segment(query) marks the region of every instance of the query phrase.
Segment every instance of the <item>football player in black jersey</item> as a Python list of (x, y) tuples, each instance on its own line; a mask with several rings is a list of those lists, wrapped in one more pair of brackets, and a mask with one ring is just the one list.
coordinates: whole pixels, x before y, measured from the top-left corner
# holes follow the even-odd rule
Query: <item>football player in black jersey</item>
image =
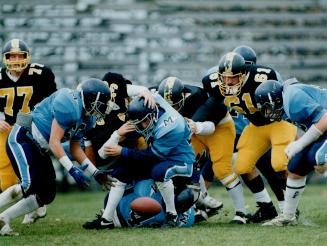
[[(130, 100), (130, 97), (140, 95), (151, 99), (152, 95), (145, 86), (133, 85), (131, 81), (123, 77), (121, 74), (108, 72), (104, 76), (102, 80), (107, 82), (111, 91), (111, 101), (117, 105), (117, 109), (105, 117), (103, 121), (97, 122), (97, 126), (87, 134), (87, 139), (85, 142), (85, 152), (92, 162), (98, 166), (102, 166), (116, 162), (119, 158), (108, 157), (107, 159), (102, 159), (99, 155), (98, 151), (114, 132), (120, 128), (127, 121), (126, 116), (127, 107)], [(125, 139), (122, 144), (127, 147), (137, 147), (141, 148), (145, 147), (144, 139), (137, 134), (133, 133), (130, 137)]]
[(273, 122), (263, 117), (260, 113), (256, 105), (254, 94), (255, 90), (259, 84), (271, 79), (278, 79), (275, 71), (271, 68), (264, 66), (250, 64), (250, 65), (245, 64), (244, 58), (235, 52), (229, 52), (222, 57), (219, 62), (217, 71), (207, 75), (202, 80), (204, 88), (210, 95), (227, 106), (248, 118), (250, 123), (243, 131), (237, 145), (238, 155), (235, 164), (235, 171), (238, 175), (242, 175), (245, 182), (254, 195), (259, 208), (250, 220), (257, 223), (276, 217), (277, 212), (264, 185), (263, 181), (256, 171), (255, 166), (260, 157), (272, 147), (272, 154), (271, 161), (273, 168), (282, 178), (286, 179), (287, 158), (284, 152), (285, 147), (296, 138), (296, 127), (285, 121)]
[[(212, 162), (212, 168), (216, 177), (224, 186), (232, 199), (236, 213), (235, 217), (231, 221), (232, 223), (243, 224), (247, 223), (245, 205), (242, 186), (238, 177), (232, 170), (232, 161), (235, 132), (234, 123), (224, 104), (220, 103), (213, 97), (209, 98), (206, 92), (200, 87), (189, 85), (184, 85), (181, 80), (175, 77), (168, 77), (162, 81), (158, 88), (158, 93), (186, 118), (190, 125), (193, 133), (191, 141), (196, 155), (202, 155), (204, 150), (208, 153)], [(197, 207), (201, 208), (201, 204), (206, 197), (200, 197), (200, 205), (198, 202)], [(215, 202), (211, 204), (215, 206), (219, 209), (219, 203)], [(208, 195), (209, 202), (210, 206), (210, 197)]]
[[(286, 187), (285, 179), (281, 178), (273, 169), (271, 165), (271, 149), (263, 155), (258, 161), (256, 166), (262, 174), (267, 180), (278, 201), (280, 211), (283, 211), (285, 201), (284, 194)], [(254, 50), (250, 46), (242, 45), (235, 48), (233, 52), (240, 54), (244, 59), (246, 64), (256, 64), (257, 60), (257, 56)], [(236, 139), (234, 148), (236, 152), (236, 146), (239, 138), (245, 126), (249, 123), (247, 119), (243, 116), (232, 110), (231, 114), (234, 120), (236, 131)], [(283, 81), (281, 77), (276, 70), (277, 76), (279, 81)], [(212, 69), (209, 70), (213, 71)]]
[[(95, 128), (88, 132), (86, 141), (85, 142), (85, 152), (89, 159), (98, 166), (102, 166), (105, 168), (112, 168), (123, 164), (123, 162), (127, 160), (119, 156), (117, 157), (113, 157), (105, 155), (102, 147), (105, 143), (110, 145), (119, 144), (125, 147), (143, 149), (147, 148), (144, 138), (135, 132), (134, 126), (127, 121), (126, 113), (128, 105), (132, 97), (137, 96), (145, 98), (145, 102), (149, 107), (153, 108), (155, 104), (152, 93), (146, 87), (138, 85), (132, 85), (131, 81), (125, 78), (121, 74), (109, 72), (104, 75), (102, 80), (108, 83), (111, 93), (111, 101), (116, 106), (115, 110), (105, 117), (103, 121), (98, 121)], [(83, 224), (84, 229), (103, 229), (99, 223), (99, 218), (92, 221), (88, 221)], [(128, 137), (121, 137), (124, 135), (128, 135)]]
[[(53, 93), (56, 89), (55, 77), (51, 69), (41, 64), (35, 63), (30, 63), (30, 52), (26, 43), (19, 39), (10, 39), (4, 46), (2, 52), (2, 58), (3, 66), (0, 71), (0, 172), (1, 190), (4, 191), (9, 187), (18, 183), (18, 179), (8, 158), (6, 151), (6, 140), (11, 130), (12, 126), (16, 121), (17, 113), (20, 111), (28, 114), (34, 107), (38, 103)], [(25, 216), (23, 223), (33, 223), (37, 217), (45, 216), (45, 207), (41, 207), (36, 214), (30, 214)]]

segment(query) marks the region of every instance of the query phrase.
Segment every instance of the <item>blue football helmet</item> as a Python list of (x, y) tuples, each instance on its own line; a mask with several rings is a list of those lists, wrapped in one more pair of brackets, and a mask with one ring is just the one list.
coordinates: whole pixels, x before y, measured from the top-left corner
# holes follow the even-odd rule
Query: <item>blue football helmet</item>
[[(159, 117), (159, 110), (157, 106), (153, 109), (152, 108), (148, 108), (144, 103), (144, 98), (135, 97), (130, 103), (127, 110), (127, 116), (130, 121), (134, 124), (136, 132), (140, 134), (145, 137), (149, 137), (150, 133), (153, 129)], [(142, 127), (142, 122), (147, 122), (147, 123), (146, 127)]]
[(255, 93), (255, 97), (257, 105), (257, 107), (264, 116), (265, 117), (276, 121), (280, 121), (282, 117), (284, 112), (283, 105), (283, 99), (282, 94), (283, 90), (283, 86), (280, 81), (272, 80), (268, 80), (265, 82), (260, 84), (256, 89)]
[(166, 77), (160, 84), (158, 88), (158, 93), (174, 108), (178, 111), (180, 111), (184, 105), (185, 98), (184, 93), (184, 87), (183, 83), (179, 78), (175, 77)]
[(113, 108), (110, 103), (111, 95), (109, 87), (107, 83), (98, 79), (92, 78), (84, 81), (79, 84), (77, 88), (81, 93), (82, 101), (86, 116), (96, 116), (98, 120), (105, 118), (105, 115), (110, 113)]
[[(246, 71), (246, 67), (244, 58), (240, 55), (234, 52), (230, 52), (226, 54), (220, 59), (220, 60), (218, 64), (218, 83), (220, 91), (223, 96), (236, 96), (240, 94), (242, 86), (243, 86), (247, 78)], [(232, 86), (228, 86), (225, 81), (226, 76), (227, 77), (238, 77), (238, 83)]]
[(257, 58), (257, 56), (254, 50), (250, 47), (245, 45), (242, 45), (237, 47), (232, 51), (236, 53), (237, 53), (243, 57), (245, 61), (246, 64), (256, 64)]
[[(10, 71), (22, 72), (28, 65), (30, 61), (30, 52), (28, 47), (27, 44), (23, 41), (19, 39), (10, 39), (4, 46), (2, 52), (2, 59), (4, 66)], [(10, 58), (11, 55), (22, 55), (22, 59), (12, 60)]]

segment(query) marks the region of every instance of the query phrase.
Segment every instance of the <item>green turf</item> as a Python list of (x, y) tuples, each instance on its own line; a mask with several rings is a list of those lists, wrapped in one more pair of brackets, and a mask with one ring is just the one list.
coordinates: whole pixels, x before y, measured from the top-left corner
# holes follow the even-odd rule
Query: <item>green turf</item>
[[(104, 193), (99, 192), (93, 193), (80, 193), (58, 194), (53, 204), (49, 205), (47, 217), (30, 226), (20, 225), (22, 218), (18, 218), (11, 225), (21, 235), (14, 237), (0, 237), (0, 245), (111, 245), (156, 245), (187, 245), (260, 245), (327, 245), (327, 213), (326, 208), (327, 190), (325, 185), (307, 187), (300, 205), (301, 214), (300, 225), (295, 227), (273, 228), (265, 228), (258, 225), (231, 225), (227, 223), (233, 216), (230, 199), (222, 187), (211, 188), (211, 194), (224, 202), (224, 207), (219, 215), (211, 218), (206, 222), (201, 223), (190, 228), (162, 229), (119, 229), (100, 231), (85, 231), (80, 225), (88, 219), (94, 218), (95, 214), (101, 207)], [(255, 208), (255, 203), (247, 191), (246, 196), (249, 211), (253, 212)]]

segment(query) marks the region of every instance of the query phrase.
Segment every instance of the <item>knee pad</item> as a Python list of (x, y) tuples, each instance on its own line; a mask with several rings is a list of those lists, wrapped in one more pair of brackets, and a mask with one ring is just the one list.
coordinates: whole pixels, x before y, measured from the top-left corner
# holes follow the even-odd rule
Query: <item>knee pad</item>
[(214, 173), (216, 178), (220, 180), (221, 180), (233, 174), (233, 172), (232, 168), (231, 163), (219, 163), (215, 164), (215, 162), (212, 167)]
[(241, 175), (249, 173), (253, 170), (253, 169), (254, 168), (249, 165), (244, 165), (244, 162), (243, 164), (236, 162), (235, 165), (234, 170), (237, 175)]
[(287, 159), (281, 158), (273, 158), (272, 161), (272, 167), (276, 173), (277, 172), (286, 171), (287, 169), (287, 163), (288, 163)]

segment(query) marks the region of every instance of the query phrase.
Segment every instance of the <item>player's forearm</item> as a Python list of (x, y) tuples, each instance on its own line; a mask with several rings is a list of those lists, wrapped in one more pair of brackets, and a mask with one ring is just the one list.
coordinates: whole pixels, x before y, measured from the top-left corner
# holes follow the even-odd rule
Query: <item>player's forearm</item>
[(323, 133), (319, 130), (315, 124), (313, 124), (304, 135), (297, 140), (296, 140), (301, 147), (301, 149), (303, 149), (318, 139)]
[(103, 159), (105, 159), (109, 156), (105, 154), (104, 148), (107, 146), (117, 145), (122, 138), (118, 133), (117, 129), (116, 131), (114, 131), (110, 137), (103, 145), (98, 151), (99, 156)]
[(212, 134), (215, 130), (215, 126), (213, 122), (209, 121), (204, 121), (206, 122), (195, 122), (196, 127), (196, 131), (195, 134), (198, 135), (208, 135)]
[(83, 162), (87, 157), (82, 149), (81, 149), (79, 141), (77, 144), (75, 141), (75, 143), (71, 141), (70, 148), (71, 154), (74, 160), (78, 162), (79, 164), (83, 163)]
[(148, 148), (144, 150), (123, 147), (121, 152), (121, 156), (124, 157), (132, 158), (133, 160), (148, 161), (152, 161), (158, 158), (152, 151), (151, 148)]

